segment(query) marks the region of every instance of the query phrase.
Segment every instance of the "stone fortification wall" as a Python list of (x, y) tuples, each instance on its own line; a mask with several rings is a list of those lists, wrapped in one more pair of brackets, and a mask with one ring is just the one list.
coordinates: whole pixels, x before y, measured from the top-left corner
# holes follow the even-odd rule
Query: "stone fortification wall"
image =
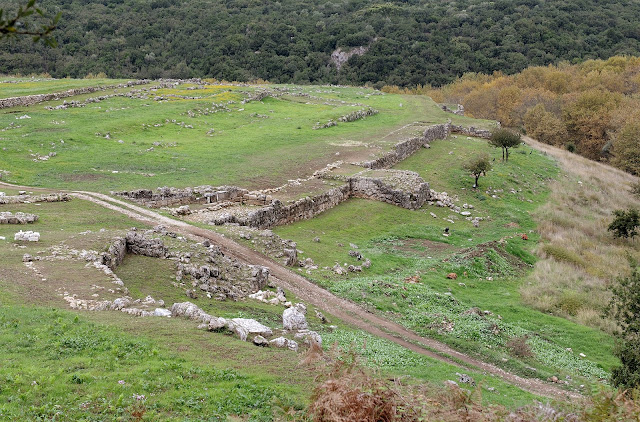
[(389, 183), (385, 178), (369, 177), (352, 177), (349, 181), (351, 196), (381, 201), (408, 209), (414, 210), (419, 208), (426, 202), (431, 200), (431, 192), (429, 184), (426, 182), (416, 173), (408, 171), (403, 172), (399, 171), (393, 171), (394, 177), (400, 177), (404, 176), (405, 180), (413, 182), (415, 185), (408, 189), (397, 186), (395, 183)]
[(190, 187), (182, 189), (171, 187), (159, 187), (154, 191), (147, 189), (142, 189), (131, 191), (111, 192), (112, 194), (126, 198), (149, 207), (155, 208), (193, 204), (211, 204), (219, 202), (240, 202), (251, 205), (265, 205), (270, 203), (273, 198), (269, 195), (264, 194), (257, 192), (253, 192), (234, 186), (222, 186), (216, 187), (205, 185), (192, 188)]
[(301, 220), (311, 218), (320, 213), (334, 207), (349, 198), (351, 194), (349, 184), (335, 188), (316, 196), (303, 198), (289, 205), (284, 205), (278, 200), (272, 201), (270, 205), (257, 210), (245, 217), (237, 218), (232, 215), (214, 221), (214, 224), (235, 223), (247, 226), (261, 228), (267, 228), (290, 223)]
[(66, 202), (71, 200), (73, 198), (71, 196), (65, 193), (51, 193), (53, 194), (31, 195), (26, 194), (11, 196), (8, 195), (4, 196), (0, 196), (0, 204), (14, 204), (25, 203), (48, 202)]
[(467, 127), (460, 125), (455, 125), (451, 124), (451, 132), (474, 137), (488, 139), (491, 137), (491, 131), (474, 127), (473, 126)]
[(361, 166), (372, 169), (388, 168), (410, 156), (420, 148), (437, 139), (445, 139), (449, 134), (451, 130), (449, 123), (432, 125), (426, 129), (421, 137), (416, 137), (400, 142), (395, 145), (393, 150), (385, 154), (381, 157), (375, 160), (359, 163)]
[(91, 93), (108, 89), (125, 88), (137, 85), (145, 84), (149, 82), (148, 80), (139, 80), (135, 81), (131, 81), (123, 84), (95, 87), (87, 87), (70, 89), (66, 91), (56, 93), (44, 94), (40, 94), (8, 98), (0, 99), (0, 109), (15, 107), (20, 107), (27, 106), (47, 101), (57, 100), (73, 96)]
[(284, 205), (277, 199), (267, 206), (240, 217), (231, 214), (215, 219), (211, 223), (217, 225), (228, 223), (235, 223), (240, 225), (264, 229), (292, 223), (301, 220), (313, 218), (317, 215), (334, 207), (352, 197), (356, 197), (376, 200), (409, 209), (418, 209), (427, 201), (431, 200), (431, 191), (428, 184), (416, 173), (408, 171), (386, 170), (390, 174), (379, 177), (368, 177), (360, 176), (349, 178), (345, 185), (335, 188), (316, 196), (303, 198), (289, 205)]

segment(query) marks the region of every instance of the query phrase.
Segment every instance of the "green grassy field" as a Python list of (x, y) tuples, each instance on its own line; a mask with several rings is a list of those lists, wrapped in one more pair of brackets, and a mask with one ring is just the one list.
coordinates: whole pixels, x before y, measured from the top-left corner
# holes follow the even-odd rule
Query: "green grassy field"
[[(251, 188), (276, 187), (291, 179), (306, 176), (334, 161), (368, 158), (371, 152), (362, 143), (375, 147), (373, 151), (388, 150), (398, 139), (387, 134), (416, 121), (427, 124), (446, 121), (449, 117), (464, 123), (472, 120), (444, 113), (427, 96), (373, 95), (374, 90), (363, 88), (310, 87), (280, 86), (312, 97), (286, 96), (241, 104), (257, 88), (231, 85), (205, 85), (204, 89), (189, 89), (192, 85), (182, 85), (177, 88), (156, 90), (149, 93), (149, 99), (116, 97), (81, 107), (47, 111), (44, 107), (60, 105), (62, 101), (40, 104), (20, 109), (0, 110), (0, 170), (11, 172), (3, 180), (36, 186), (90, 189), (103, 192), (120, 189), (151, 188), (166, 185), (182, 187), (206, 184), (233, 184)], [(379, 114), (357, 121), (319, 130), (312, 129), (316, 123), (338, 118), (365, 106), (379, 110)], [(97, 93), (66, 99), (79, 101), (107, 93)], [(38, 158), (51, 153), (57, 154), (44, 162)], [(157, 95), (167, 100), (153, 101)]]
[(0, 78), (0, 98), (6, 98), (30, 95), (53, 93), (60, 92), (75, 88), (115, 85), (129, 81), (125, 79), (52, 79), (36, 77), (32, 78), (20, 77), (9, 77), (5, 76)]

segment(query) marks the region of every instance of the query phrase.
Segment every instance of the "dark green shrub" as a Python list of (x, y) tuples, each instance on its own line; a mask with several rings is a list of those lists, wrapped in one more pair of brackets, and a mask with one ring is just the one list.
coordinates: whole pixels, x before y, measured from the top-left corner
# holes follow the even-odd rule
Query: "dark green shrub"
[(614, 237), (619, 238), (633, 238), (638, 234), (637, 229), (640, 224), (640, 215), (638, 210), (632, 208), (626, 211), (622, 210), (615, 210), (613, 213), (615, 217), (611, 224), (609, 225), (608, 230), (613, 232)]

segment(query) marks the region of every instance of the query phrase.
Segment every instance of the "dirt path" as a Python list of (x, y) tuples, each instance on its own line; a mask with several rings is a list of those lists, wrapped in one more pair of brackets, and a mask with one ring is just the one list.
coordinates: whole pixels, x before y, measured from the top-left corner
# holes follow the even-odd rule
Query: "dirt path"
[[(164, 216), (152, 210), (128, 203), (100, 193), (75, 191), (70, 193), (76, 197), (124, 214), (135, 220), (154, 225), (161, 224), (174, 231), (187, 236), (207, 239), (220, 246), (225, 253), (249, 263), (268, 267), (281, 286), (301, 299), (359, 329), (394, 342), (410, 350), (453, 365), (472, 368), (496, 376), (524, 390), (534, 394), (563, 400), (581, 398), (580, 394), (564, 390), (550, 383), (546, 383), (538, 379), (528, 379), (508, 372), (491, 364), (479, 360), (457, 351), (443, 343), (429, 338), (422, 337), (398, 324), (371, 313), (352, 302), (338, 297), (271, 259), (218, 233)], [(33, 190), (46, 190), (12, 185), (0, 182), (0, 184), (14, 188)]]

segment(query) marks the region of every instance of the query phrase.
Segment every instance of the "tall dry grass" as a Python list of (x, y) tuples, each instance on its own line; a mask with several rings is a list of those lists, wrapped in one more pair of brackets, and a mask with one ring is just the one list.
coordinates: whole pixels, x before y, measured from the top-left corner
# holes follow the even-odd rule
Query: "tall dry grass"
[(551, 184), (551, 193), (547, 204), (536, 211), (535, 215), (543, 241), (538, 248), (538, 253), (541, 258), (521, 293), (524, 301), (537, 309), (570, 318), (580, 323), (609, 331), (614, 327), (613, 322), (601, 318), (601, 311), (608, 302), (609, 296), (607, 289), (615, 279), (630, 274), (629, 258), (640, 260), (640, 241), (616, 239), (606, 230), (613, 218), (612, 213), (615, 209), (640, 208), (640, 200), (631, 193), (631, 188), (639, 179), (605, 164), (592, 161), (562, 149), (538, 142), (530, 138), (524, 138), (528, 144), (556, 159), (563, 172), (561, 177)]
[(498, 422), (551, 422), (555, 421), (576, 422), (637, 421), (640, 416), (640, 392), (605, 390), (579, 401), (550, 403), (533, 402), (515, 409), (483, 403), (481, 385), (468, 389), (452, 381), (446, 381), (443, 385), (406, 383), (396, 379), (386, 379), (360, 365), (355, 351), (345, 352), (333, 347), (326, 357), (321, 349), (311, 350), (303, 359), (302, 365), (317, 364), (321, 373), (311, 397), (311, 403), (305, 414), (292, 413), (276, 420), (289, 420), (323, 422)]

